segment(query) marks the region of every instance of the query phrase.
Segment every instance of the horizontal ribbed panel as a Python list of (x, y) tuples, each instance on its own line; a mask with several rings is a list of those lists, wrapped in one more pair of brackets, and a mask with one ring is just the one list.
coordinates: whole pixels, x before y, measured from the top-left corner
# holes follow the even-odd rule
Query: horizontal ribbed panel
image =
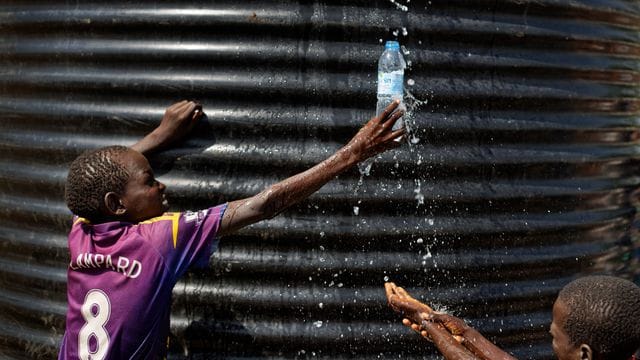
[(62, 199), (67, 166), (81, 151), (111, 144), (132, 144), (158, 124), (165, 108), (181, 98), (202, 101), (207, 117), (185, 142), (150, 159), (161, 181), (167, 184), (173, 210), (201, 208), (255, 194), (271, 184), (307, 168), (336, 151), (372, 114), (375, 105), (376, 63), (384, 40), (398, 38), (410, 65), (405, 75), (411, 133), (409, 144), (379, 157), (367, 177), (351, 169), (287, 212), (224, 238), (208, 269), (192, 273), (175, 287), (170, 358), (283, 359), (314, 357), (327, 359), (438, 358), (433, 348), (403, 326), (385, 303), (382, 285), (388, 278), (409, 289), (419, 298), (461, 316), (520, 359), (552, 358), (548, 329), (551, 305), (562, 286), (579, 275), (601, 272), (631, 277), (638, 273), (636, 217), (639, 156), (640, 7), (636, 1), (418, 1), (329, 1), (115, 2), (78, 3), (34, 1), (4, 1), (0, 5), (0, 269), (0, 357), (12, 359), (54, 358), (64, 327), (67, 255), (66, 236), (71, 217)]

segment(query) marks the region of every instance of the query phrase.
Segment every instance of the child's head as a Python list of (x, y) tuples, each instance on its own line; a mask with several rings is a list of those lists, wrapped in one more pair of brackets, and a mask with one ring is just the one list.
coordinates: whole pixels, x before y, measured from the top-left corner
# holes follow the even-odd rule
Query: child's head
[(640, 288), (630, 281), (610, 276), (590, 276), (575, 280), (562, 289), (553, 307), (553, 321), (551, 325), (551, 333), (553, 337), (553, 348), (559, 360), (572, 359), (628, 359), (640, 346), (640, 327), (637, 323), (640, 318)]
[(65, 197), (67, 205), (74, 214), (95, 223), (118, 220), (123, 221), (138, 222), (160, 215), (168, 209), (168, 203), (164, 195), (165, 185), (155, 180), (151, 167), (145, 157), (136, 151), (124, 146), (111, 146), (86, 152), (74, 160), (70, 167), (66, 186)]

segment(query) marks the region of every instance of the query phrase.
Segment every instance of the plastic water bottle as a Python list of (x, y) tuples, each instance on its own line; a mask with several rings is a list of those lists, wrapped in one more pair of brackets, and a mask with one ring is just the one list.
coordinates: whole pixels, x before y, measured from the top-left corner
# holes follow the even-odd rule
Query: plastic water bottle
[[(378, 64), (378, 76), (377, 99), (376, 115), (378, 115), (393, 101), (397, 99), (401, 101), (398, 109), (406, 109), (402, 101), (403, 97), (404, 71), (406, 64), (400, 51), (400, 47), (398, 41), (387, 41), (385, 45), (385, 49), (380, 58)], [(401, 117), (395, 124), (392, 129), (397, 130), (403, 126), (403, 120)]]

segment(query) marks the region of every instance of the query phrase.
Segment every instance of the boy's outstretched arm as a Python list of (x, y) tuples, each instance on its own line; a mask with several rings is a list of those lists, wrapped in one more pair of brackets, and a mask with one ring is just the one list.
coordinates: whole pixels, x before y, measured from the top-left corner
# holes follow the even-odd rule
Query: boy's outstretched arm
[(425, 328), (425, 323), (436, 324), (440, 324), (451, 333), (462, 339), (462, 344), (468, 349), (481, 359), (486, 360), (518, 360), (484, 337), (482, 334), (472, 327), (467, 325), (463, 320), (451, 315), (439, 313), (433, 313), (429, 321), (422, 321), (422, 328)]
[[(447, 360), (477, 360), (479, 359), (460, 343), (460, 337), (454, 336), (443, 324), (423, 319), (429, 319), (435, 312), (432, 308), (411, 297), (403, 288), (397, 286), (390, 281), (385, 284), (385, 291), (389, 306), (395, 311), (401, 314), (405, 317), (403, 324), (410, 327), (414, 330), (433, 343)], [(422, 323), (422, 326), (416, 325)]]
[(403, 127), (395, 131), (391, 130), (392, 126), (402, 114), (401, 110), (394, 112), (399, 102), (393, 102), (378, 116), (374, 117), (343, 147), (331, 156), (313, 167), (305, 171), (273, 185), (256, 195), (245, 199), (229, 202), (223, 217), (219, 234), (223, 235), (231, 233), (243, 227), (274, 216), (294, 204), (306, 198), (340, 173), (350, 168), (363, 160), (392, 148), (399, 147), (401, 143), (393, 140), (404, 135), (406, 131)]
[(146, 156), (152, 153), (165, 148), (179, 140), (189, 133), (197, 122), (203, 116), (202, 106), (196, 102), (184, 100), (172, 105), (166, 109), (160, 125), (138, 142), (130, 147)]
[(413, 298), (402, 288), (397, 286), (393, 283), (385, 283), (386, 296), (390, 307), (404, 316), (403, 324), (411, 328), (426, 338), (432, 340), (447, 360), (468, 359), (470, 355), (473, 359), (493, 360), (516, 360), (515, 358), (488, 340), (476, 330), (468, 325), (461, 319), (451, 315), (434, 311), (428, 306)]

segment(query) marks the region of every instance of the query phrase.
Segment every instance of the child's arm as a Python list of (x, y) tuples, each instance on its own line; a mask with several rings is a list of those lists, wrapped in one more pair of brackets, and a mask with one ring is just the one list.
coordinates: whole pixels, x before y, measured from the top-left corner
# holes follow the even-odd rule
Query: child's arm
[[(462, 345), (459, 337), (454, 336), (444, 324), (424, 319), (430, 319), (435, 312), (432, 308), (415, 299), (401, 287), (396, 286), (392, 281), (385, 284), (385, 291), (389, 305), (393, 310), (402, 314), (405, 318), (403, 324), (410, 327), (424, 337), (433, 342), (438, 349), (447, 360), (478, 360), (478, 358)], [(422, 322), (422, 326), (416, 325)]]
[[(486, 360), (514, 360), (516, 359), (488, 340), (476, 330), (466, 324), (463, 320), (451, 315), (435, 312), (428, 306), (413, 298), (402, 288), (392, 283), (384, 283), (389, 306), (395, 311), (400, 313), (405, 317), (403, 324), (410, 327), (424, 337), (432, 340), (447, 359), (463, 359), (465, 355), (452, 342), (460, 343), (479, 358)], [(446, 334), (441, 333), (446, 330)]]
[(481, 359), (486, 360), (515, 360), (517, 359), (495, 345), (474, 328), (467, 325), (463, 320), (451, 315), (439, 313), (433, 313), (428, 321), (421, 321), (422, 329), (426, 323), (434, 323), (441, 324), (452, 334), (461, 340), (463, 345)]
[(177, 141), (190, 132), (191, 130), (203, 114), (201, 105), (192, 101), (183, 100), (174, 104), (167, 108), (159, 126), (135, 144), (130, 147), (146, 156), (156, 151), (160, 150)]
[(426, 337), (433, 342), (446, 360), (476, 360), (483, 359), (476, 356), (461, 344), (442, 324), (432, 321), (424, 320), (420, 330), (426, 332)]
[(370, 157), (400, 145), (395, 139), (405, 134), (404, 128), (394, 131), (390, 130), (396, 121), (402, 114), (401, 110), (394, 112), (399, 102), (393, 102), (380, 115), (373, 118), (343, 147), (331, 156), (308, 170), (293, 176), (266, 189), (255, 196), (229, 203), (223, 217), (219, 234), (224, 235), (261, 220), (273, 217), (290, 206), (306, 198), (343, 171)]

